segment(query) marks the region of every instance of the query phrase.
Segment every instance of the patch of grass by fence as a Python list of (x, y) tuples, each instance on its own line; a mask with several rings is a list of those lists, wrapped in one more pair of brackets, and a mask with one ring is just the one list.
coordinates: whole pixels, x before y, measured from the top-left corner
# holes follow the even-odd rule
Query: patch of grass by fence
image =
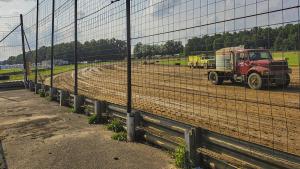
[(274, 59), (279, 60), (284, 60), (286, 57), (288, 60), (288, 62), (290, 66), (299, 66), (300, 56), (300, 51), (283, 52), (278, 51), (280, 52), (273, 52), (272, 54)]
[(177, 59), (171, 58), (173, 59), (163, 59), (159, 60), (159, 64), (162, 65), (173, 65), (180, 64), (180, 66), (186, 66), (188, 65), (187, 58), (183, 58)]

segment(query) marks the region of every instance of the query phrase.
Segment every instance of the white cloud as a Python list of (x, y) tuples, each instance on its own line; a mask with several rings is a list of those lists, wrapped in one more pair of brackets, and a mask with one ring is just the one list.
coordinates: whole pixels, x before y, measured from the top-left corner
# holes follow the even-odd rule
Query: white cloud
[(35, 3), (35, 1), (33, 0), (0, 0), (0, 16), (6, 16), (15, 15), (19, 15), (21, 13), (25, 13), (30, 10), (30, 9), (34, 7)]

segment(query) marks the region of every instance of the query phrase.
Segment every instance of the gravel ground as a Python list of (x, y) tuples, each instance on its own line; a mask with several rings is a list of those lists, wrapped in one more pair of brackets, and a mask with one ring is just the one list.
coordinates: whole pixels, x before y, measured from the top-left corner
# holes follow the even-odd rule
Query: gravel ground
[(10, 91), (0, 91), (0, 138), (4, 152), (4, 161), (0, 159), (0, 164), (6, 161), (7, 165), (9, 169), (59, 169), (65, 168), (68, 169), (112, 169), (116, 168), (129, 169), (160, 169), (158, 168), (168, 169), (175, 168), (172, 161), (167, 153), (159, 149), (138, 143), (134, 143), (118, 142), (111, 139), (112, 132), (106, 130), (104, 125), (88, 125), (86, 116), (70, 113), (69, 108), (61, 107), (55, 102), (50, 102), (26, 90), (12, 90)]

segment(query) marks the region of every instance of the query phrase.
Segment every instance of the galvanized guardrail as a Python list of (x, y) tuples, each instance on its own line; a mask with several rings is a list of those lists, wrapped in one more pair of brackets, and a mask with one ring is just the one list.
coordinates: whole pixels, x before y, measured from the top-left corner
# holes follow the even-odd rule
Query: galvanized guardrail
[(24, 82), (20, 81), (10, 81), (8, 82), (1, 82), (0, 85), (0, 89), (6, 89), (4, 90), (9, 89), (20, 89), (25, 87)]
[[(135, 119), (136, 129), (139, 133), (138, 137), (169, 150), (175, 150), (180, 145), (185, 144), (190, 166), (186, 167), (199, 166), (206, 168), (242, 168), (293, 169), (300, 168), (300, 157), (290, 154), (265, 147), (252, 143), (244, 141), (206, 130), (201, 128), (197, 128), (193, 126), (141, 111), (135, 110), (134, 112), (136, 117)], [(84, 106), (89, 109), (89, 113), (96, 113), (102, 116), (106, 116), (112, 118), (119, 118), (126, 122), (127, 116), (127, 112), (126, 107), (119, 106), (114, 104), (83, 97), (80, 97), (82, 101), (79, 106)], [(65, 91), (55, 89), (53, 95), (54, 100), (59, 101), (62, 106), (75, 106), (74, 95)], [(33, 86), (29, 83), (28, 87), (34, 92)], [(45, 90), (49, 90), (49, 86), (42, 86)]]

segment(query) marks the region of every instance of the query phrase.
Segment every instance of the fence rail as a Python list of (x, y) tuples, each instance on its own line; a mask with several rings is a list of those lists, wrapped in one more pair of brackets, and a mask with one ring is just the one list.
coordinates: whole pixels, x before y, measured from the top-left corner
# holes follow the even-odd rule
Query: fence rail
[[(187, 153), (189, 160), (186, 164), (186, 168), (199, 165), (205, 168), (209, 167), (218, 168), (280, 168), (292, 169), (300, 167), (300, 157), (295, 155), (276, 150), (256, 144), (227, 136), (201, 128), (190, 125), (152, 114), (150, 113), (137, 110), (132, 110), (135, 112), (136, 130), (139, 131), (136, 137), (143, 138), (144, 140), (159, 146), (168, 150), (174, 151), (179, 145), (186, 145)], [(100, 117), (121, 119), (126, 125), (127, 115), (127, 107), (108, 102), (95, 100), (92, 98), (85, 97), (82, 104), (85, 108), (85, 113), (90, 114), (96, 114)], [(55, 100), (61, 103), (61, 105), (74, 107), (74, 95), (62, 90), (56, 90), (55, 94)], [(43, 85), (42, 88), (47, 92), (51, 87)], [(98, 103), (100, 107), (96, 108)]]

